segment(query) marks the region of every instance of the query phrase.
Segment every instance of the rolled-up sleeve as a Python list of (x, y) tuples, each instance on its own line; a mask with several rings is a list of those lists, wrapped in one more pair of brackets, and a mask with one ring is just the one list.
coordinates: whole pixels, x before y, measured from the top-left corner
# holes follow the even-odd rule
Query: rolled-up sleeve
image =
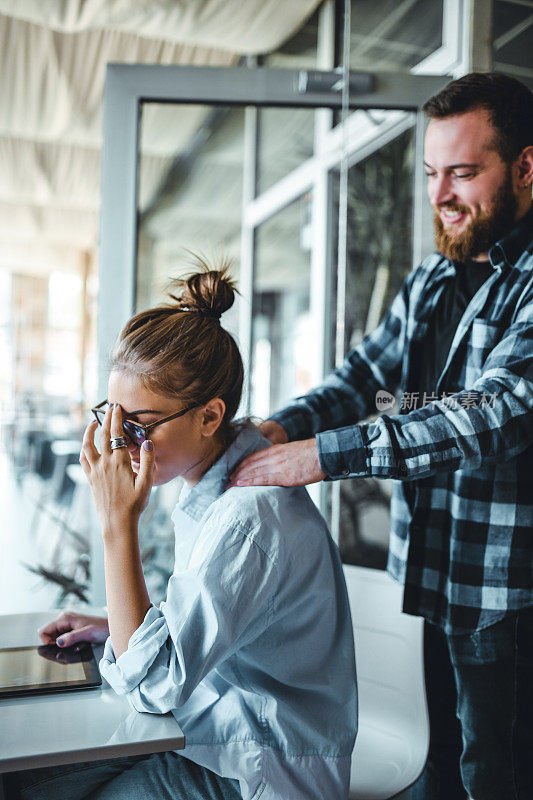
[(118, 694), (125, 694), (140, 683), (165, 647), (168, 637), (168, 630), (164, 616), (158, 607), (151, 606), (147, 612), (145, 618), (140, 626), (129, 639), (127, 651), (116, 661), (110, 636), (106, 641), (103, 655), (100, 665), (100, 670), (103, 676)]
[(481, 373), (469, 388), (406, 414), (394, 416), (384, 415), (374, 422), (360, 424), (316, 435), (320, 462), (329, 479), (370, 476), (406, 480), (424, 478), (436, 473), (461, 469), (474, 470), (490, 463), (508, 460), (520, 454), (533, 443), (533, 296), (516, 314), (516, 319), (486, 358)]
[(252, 640), (269, 624), (268, 611), (271, 607), (268, 598), (274, 592), (278, 578), (277, 566), (253, 539), (253, 535), (240, 533), (197, 568), (174, 574), (169, 581), (167, 599), (159, 608), (151, 606), (143, 622), (130, 639), (127, 650), (115, 661), (111, 640), (107, 640), (100, 666), (102, 674), (118, 694), (127, 694), (135, 710), (154, 713), (165, 713), (182, 705), (207, 674), (248, 640)]
[(446, 472), (462, 469), (472, 470), (493, 462), (507, 460), (518, 455), (533, 443), (533, 383), (501, 370), (491, 376), (486, 374), (471, 390), (460, 392), (444, 401), (437, 401), (421, 409), (402, 416), (383, 416), (373, 423), (364, 423), (317, 436), (320, 462), (328, 480), (363, 477), (390, 478), (405, 480), (424, 478), (437, 472)]

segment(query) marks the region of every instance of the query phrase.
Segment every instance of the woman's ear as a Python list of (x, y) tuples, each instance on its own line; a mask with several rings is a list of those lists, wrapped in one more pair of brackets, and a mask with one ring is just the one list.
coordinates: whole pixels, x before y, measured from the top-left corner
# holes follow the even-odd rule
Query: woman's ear
[(219, 398), (214, 398), (207, 403), (201, 410), (201, 435), (209, 437), (214, 435), (222, 423), (226, 409), (224, 401)]

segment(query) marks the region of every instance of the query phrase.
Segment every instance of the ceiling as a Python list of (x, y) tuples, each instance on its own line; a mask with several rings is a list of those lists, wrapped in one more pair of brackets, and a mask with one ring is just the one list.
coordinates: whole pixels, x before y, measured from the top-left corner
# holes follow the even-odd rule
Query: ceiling
[[(267, 54), (292, 36), (319, 5), (320, 0), (214, 0), (5, 0), (0, 0), (0, 237), (0, 266), (14, 271), (45, 272), (55, 269), (77, 270), (86, 253), (95, 251), (98, 227), (102, 97), (107, 62), (234, 66), (244, 54)], [(176, 135), (168, 137), (168, 109), (162, 107), (150, 109), (149, 138), (143, 140), (143, 205), (152, 194), (167, 166), (170, 153), (176, 152)], [(200, 119), (190, 118), (181, 132), (182, 142), (198, 127)]]
[[(297, 47), (296, 62), (301, 67), (304, 54), (316, 47), (316, 26), (306, 25), (321, 0), (94, 0), (0, 0), (0, 268), (37, 273), (54, 269), (77, 270), (96, 249), (98, 226), (102, 96), (107, 62), (232, 66), (247, 54), (268, 54), (265, 62), (271, 66), (290, 66), (291, 48)], [(440, 30), (442, 0), (352, 0), (352, 66), (358, 68), (409, 69), (440, 44), (427, 31)], [(189, 106), (186, 113), (168, 105), (152, 104), (143, 108), (140, 210), (160, 205), (149, 224), (160, 227), (159, 235), (169, 236), (180, 208), (174, 194), (175, 212), (157, 201), (166, 173), (209, 116), (207, 109)], [(196, 203), (184, 196), (194, 190), (190, 181), (182, 185), (181, 204), (203, 209), (205, 216), (193, 215), (199, 231), (193, 239), (208, 228), (216, 239), (216, 215), (239, 210), (240, 204), (233, 181), (239, 181), (241, 149), (240, 136), (231, 142), (232, 123), (222, 125), (228, 135), (212, 138), (216, 146), (205, 165), (198, 163), (196, 170), (205, 172)], [(533, 86), (533, 0), (494, 0), (494, 62), (497, 69), (513, 74)], [(307, 140), (312, 133), (312, 121), (272, 110), (270, 119), (273, 134), (267, 145), (273, 180), (293, 167), (307, 151)], [(212, 188), (226, 186), (224, 196)]]

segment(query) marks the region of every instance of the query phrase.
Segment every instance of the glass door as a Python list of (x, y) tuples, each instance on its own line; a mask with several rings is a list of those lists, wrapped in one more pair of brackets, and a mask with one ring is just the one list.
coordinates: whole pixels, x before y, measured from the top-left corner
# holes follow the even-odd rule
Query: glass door
[[(416, 112), (423, 101), (445, 84), (446, 78), (395, 73), (351, 73), (350, 115), (340, 124), (339, 72), (261, 67), (214, 68), (109, 65), (104, 107), (99, 307), (100, 394), (104, 397), (108, 353), (124, 321), (134, 310), (163, 300), (168, 280), (190, 271), (189, 250), (209, 257), (230, 257), (241, 294), (237, 307), (222, 321), (236, 335), (245, 364), (247, 384), (241, 412), (262, 418), (318, 383), (334, 362), (333, 351), (339, 325), (346, 331), (346, 348), (376, 324), (410, 262), (413, 186), (419, 178), (413, 155), (423, 131)], [(387, 494), (373, 501), (376, 486), (355, 499), (351, 486), (335, 497), (325, 485), (314, 485), (309, 492), (329, 521), (349, 561), (365, 555), (348, 529), (359, 524), (363, 509), (386, 506)], [(347, 300), (342, 309), (337, 302), (338, 174), (342, 159), (350, 159), (349, 179)], [(387, 214), (392, 216), (402, 242), (374, 253), (371, 243), (380, 225), (389, 226)], [(93, 600), (103, 597), (103, 579), (96, 557), (93, 573)], [(402, 204), (383, 206), (377, 186), (381, 181), (381, 192), (392, 191)], [(146, 549), (153, 552), (154, 530), (159, 536), (157, 504)], [(164, 504), (173, 492), (157, 492)]]

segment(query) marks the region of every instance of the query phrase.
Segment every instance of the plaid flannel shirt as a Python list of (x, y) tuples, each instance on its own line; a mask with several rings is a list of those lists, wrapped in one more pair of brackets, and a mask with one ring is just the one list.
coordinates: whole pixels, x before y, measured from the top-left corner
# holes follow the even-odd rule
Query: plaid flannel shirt
[[(446, 282), (455, 278), (454, 264), (436, 252), (410, 273), (379, 327), (348, 353), (343, 365), (331, 373), (319, 387), (271, 417), (284, 427), (292, 441), (316, 434), (321, 467), (330, 480), (373, 476), (394, 479), (391, 506), (391, 530), (388, 571), (405, 585), (403, 610), (437, 623), (449, 634), (463, 633), (487, 627), (517, 609), (533, 604), (533, 210), (509, 234), (490, 249), (489, 257), (494, 271), (470, 302), (461, 319), (435, 392), (437, 399), (422, 407), (356, 424), (376, 413), (376, 394), (380, 389), (393, 393), (417, 390), (423, 340)], [(453, 392), (442, 398), (442, 391), (451, 387)]]

